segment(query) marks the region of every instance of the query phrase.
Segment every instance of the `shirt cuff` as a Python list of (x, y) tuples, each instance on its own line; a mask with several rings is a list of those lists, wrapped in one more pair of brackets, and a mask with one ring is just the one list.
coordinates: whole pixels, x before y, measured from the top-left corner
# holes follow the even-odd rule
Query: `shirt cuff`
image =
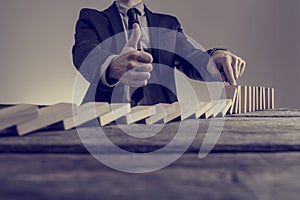
[(214, 48), (207, 51), (207, 53), (211, 56), (212, 56), (214, 52), (219, 50), (228, 51), (228, 49), (226, 48)]
[(106, 73), (107, 73), (108, 68), (114, 59), (118, 57), (118, 55), (112, 55), (108, 57), (107, 58), (100, 69), (101, 80), (102, 84), (109, 87), (113, 87), (115, 86), (119, 83), (118, 81), (113, 83), (113, 84), (108, 82), (107, 79)]

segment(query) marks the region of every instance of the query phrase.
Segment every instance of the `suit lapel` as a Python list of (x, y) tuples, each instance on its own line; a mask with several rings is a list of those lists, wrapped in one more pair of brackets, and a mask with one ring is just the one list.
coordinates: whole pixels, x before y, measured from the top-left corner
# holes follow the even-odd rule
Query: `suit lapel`
[(118, 9), (115, 3), (115, 1), (108, 9), (104, 11), (105, 14), (108, 18), (110, 22), (112, 28), (113, 34), (112, 36), (117, 34), (117, 37), (114, 37), (115, 43), (116, 41), (116, 46), (117, 52), (121, 52), (126, 43), (126, 38), (123, 26), (122, 20), (119, 13)]
[(151, 44), (149, 45), (152, 47), (151, 52), (154, 58), (158, 58), (154, 61), (158, 63), (159, 63), (159, 55), (158, 51), (159, 47), (159, 28), (160, 26), (158, 17), (154, 14), (145, 6), (145, 11), (147, 18), (148, 27), (150, 27), (149, 31)]

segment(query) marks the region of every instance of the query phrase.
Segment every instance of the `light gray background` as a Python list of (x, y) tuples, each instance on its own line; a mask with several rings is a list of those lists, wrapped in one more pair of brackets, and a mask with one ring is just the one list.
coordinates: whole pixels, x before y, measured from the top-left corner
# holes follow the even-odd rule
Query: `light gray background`
[[(260, 86), (276, 87), (276, 107), (300, 108), (300, 94), (299, 90), (300, 68), (299, 63), (300, 47), (299, 43), (300, 29), (299, 25), (300, 13), (300, 0), (294, 0), (171, 0), (144, 0), (148, 7), (154, 11), (176, 15), (182, 23), (185, 33), (195, 39), (206, 48), (217, 47), (226, 47), (243, 57), (248, 63), (247, 72), (239, 82), (241, 84)], [(0, 99), (0, 103), (27, 103), (50, 104), (58, 102), (71, 102), (73, 84), (76, 73), (72, 64), (71, 53), (75, 23), (78, 17), (79, 10), (83, 7), (91, 7), (99, 9), (103, 9), (110, 5), (111, 0), (0, 0)]]

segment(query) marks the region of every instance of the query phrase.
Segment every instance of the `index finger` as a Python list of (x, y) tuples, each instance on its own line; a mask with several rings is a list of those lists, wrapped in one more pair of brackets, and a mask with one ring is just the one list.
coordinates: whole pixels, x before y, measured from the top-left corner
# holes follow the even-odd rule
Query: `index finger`
[(129, 58), (135, 60), (139, 62), (146, 63), (151, 63), (153, 62), (153, 58), (152, 55), (146, 52), (138, 51), (134, 51), (136, 52), (132, 52)]
[(140, 65), (134, 68), (133, 67), (134, 71), (139, 72), (150, 72), (154, 69), (153, 68), (152, 64), (146, 64), (144, 63)]
[(234, 76), (233, 68), (232, 68), (231, 64), (227, 58), (226, 60), (222, 67), (225, 73), (227, 80), (228, 81), (230, 85), (236, 85), (236, 80)]

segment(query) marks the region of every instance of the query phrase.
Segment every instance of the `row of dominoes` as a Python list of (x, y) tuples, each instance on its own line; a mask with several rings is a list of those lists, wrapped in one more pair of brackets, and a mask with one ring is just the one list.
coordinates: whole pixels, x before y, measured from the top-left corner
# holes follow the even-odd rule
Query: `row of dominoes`
[(143, 120), (145, 124), (163, 123), (167, 123), (176, 119), (184, 120), (188, 118), (192, 118), (196, 119), (200, 118), (223, 117), (227, 114), (236, 114), (274, 108), (274, 98), (275, 93), (273, 88), (242, 86), (225, 86), (225, 92), (224, 99), (215, 100), (207, 102), (197, 102), (181, 103), (177, 102), (170, 104), (159, 104), (151, 106), (137, 106), (131, 108), (129, 103), (112, 104), (99, 102), (91, 102), (78, 106), (68, 103), (61, 103), (40, 108), (36, 105), (20, 104), (22, 105), (9, 106), (0, 110), (0, 131), (12, 127), (16, 127), (17, 132), (21, 136), (57, 123), (61, 122), (65, 130), (68, 130), (84, 124), (96, 118), (102, 127), (117, 120), (120, 123), (131, 124)]
[(239, 114), (249, 112), (260, 111), (258, 110), (274, 109), (275, 107), (275, 89), (273, 88), (264, 87), (246, 86), (226, 86), (226, 88), (234, 88), (236, 92), (233, 96), (231, 96), (233, 100), (233, 104), (229, 112), (231, 114)]

